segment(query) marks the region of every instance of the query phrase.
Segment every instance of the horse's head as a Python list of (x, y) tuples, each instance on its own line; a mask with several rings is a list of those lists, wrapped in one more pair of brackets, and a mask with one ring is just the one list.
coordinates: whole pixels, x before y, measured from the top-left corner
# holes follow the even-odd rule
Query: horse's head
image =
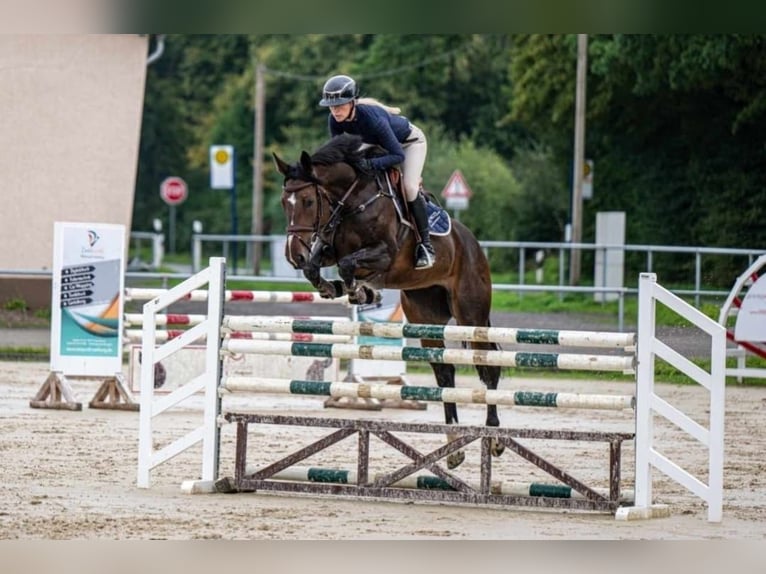
[(272, 154), (277, 169), (284, 177), (282, 190), (281, 203), (287, 222), (287, 239), (285, 249), (285, 256), (288, 262), (296, 269), (303, 269), (308, 265), (312, 240), (318, 228), (323, 215), (319, 187), (319, 181), (312, 175), (311, 158), (305, 150), (301, 155), (300, 162), (291, 165), (283, 161), (276, 153)]
[(286, 259), (297, 269), (306, 269), (309, 265), (312, 246), (320, 228), (329, 221), (332, 211), (344, 194), (357, 187), (359, 179), (370, 179), (371, 175), (364, 172), (361, 166), (362, 155), (360, 151), (361, 137), (344, 135), (333, 138), (311, 155), (303, 151), (297, 164), (288, 164), (274, 153), (272, 154), (277, 169), (284, 177), (281, 203), (287, 222), (287, 240), (285, 250)]

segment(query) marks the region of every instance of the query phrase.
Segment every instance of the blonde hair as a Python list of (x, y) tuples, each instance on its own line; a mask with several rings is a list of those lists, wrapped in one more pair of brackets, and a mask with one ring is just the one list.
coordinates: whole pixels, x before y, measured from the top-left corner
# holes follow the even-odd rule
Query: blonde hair
[(384, 109), (390, 114), (396, 115), (400, 115), (401, 111), (400, 107), (392, 107), (385, 104), (374, 98), (368, 97), (364, 97), (362, 98), (358, 98), (357, 103), (367, 105), (374, 105), (380, 107)]

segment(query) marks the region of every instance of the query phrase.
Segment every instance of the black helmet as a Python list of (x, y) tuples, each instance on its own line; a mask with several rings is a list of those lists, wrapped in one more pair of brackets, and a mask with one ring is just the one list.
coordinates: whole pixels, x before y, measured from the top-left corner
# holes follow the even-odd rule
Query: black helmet
[(337, 75), (328, 79), (323, 86), (323, 96), (318, 105), (325, 107), (341, 105), (354, 100), (357, 96), (357, 87), (356, 83), (351, 77), (344, 75)]

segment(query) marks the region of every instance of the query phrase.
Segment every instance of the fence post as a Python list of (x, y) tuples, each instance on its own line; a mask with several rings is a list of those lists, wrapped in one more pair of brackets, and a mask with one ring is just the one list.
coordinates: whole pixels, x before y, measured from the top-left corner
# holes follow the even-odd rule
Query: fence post
[(638, 327), (637, 358), (636, 419), (635, 460), (635, 507), (649, 509), (652, 504), (652, 490), (651, 469), (649, 459), (653, 441), (653, 423), (651, 413), (651, 398), (654, 393), (654, 381), (655, 369), (653, 348), (655, 335), (655, 310), (654, 288), (656, 281), (656, 275), (652, 273), (642, 273), (639, 278)]
[(207, 332), (206, 345), (204, 396), (204, 423), (202, 481), (217, 481), (219, 469), (220, 429), (218, 418), (220, 412), (221, 400), (217, 389), (221, 381), (222, 361), (220, 350), (226, 278), (226, 259), (218, 257), (212, 257), (209, 264), (210, 272), (208, 288)]

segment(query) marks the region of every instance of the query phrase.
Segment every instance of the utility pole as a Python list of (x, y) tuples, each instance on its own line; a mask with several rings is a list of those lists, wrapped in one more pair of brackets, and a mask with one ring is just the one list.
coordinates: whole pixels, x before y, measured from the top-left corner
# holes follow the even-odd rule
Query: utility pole
[[(265, 85), (265, 67), (261, 62), (256, 62), (255, 71), (254, 118), (253, 180), (252, 215), (251, 235), (263, 235), (263, 169), (262, 163), (264, 143)], [(261, 242), (255, 242), (253, 248), (253, 275), (260, 275), (260, 266), (262, 246)]]
[[(578, 34), (577, 43), (577, 63), (575, 117), (574, 154), (574, 167), (571, 210), (572, 216), (572, 231), (571, 240), (575, 245), (582, 242), (582, 208), (583, 204), (582, 189), (584, 162), (585, 132), (585, 111), (586, 89), (587, 55), (588, 39), (586, 34)], [(581, 266), (581, 252), (579, 248), (573, 248), (571, 252), (570, 271), (570, 285), (576, 285), (580, 282)]]

